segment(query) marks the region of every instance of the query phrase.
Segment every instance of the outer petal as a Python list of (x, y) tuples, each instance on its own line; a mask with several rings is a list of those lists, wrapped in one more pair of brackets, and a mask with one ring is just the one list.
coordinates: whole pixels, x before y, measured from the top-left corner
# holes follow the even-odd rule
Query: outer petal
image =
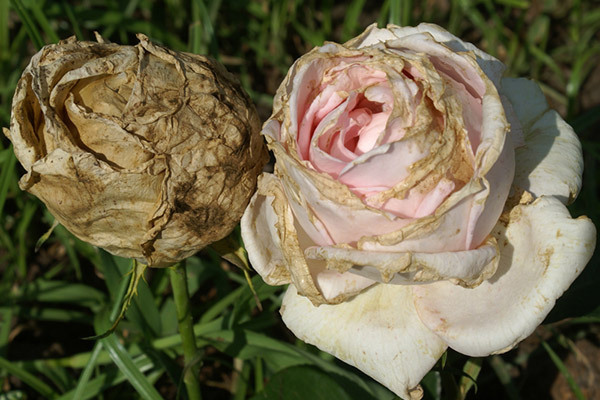
[(426, 23), (422, 23), (415, 27), (401, 27), (393, 25), (388, 25), (386, 29), (377, 28), (376, 24), (372, 24), (366, 29), (364, 33), (346, 43), (345, 46), (357, 48), (361, 48), (374, 45), (379, 42), (384, 42), (404, 37), (418, 33), (429, 33), (436, 41), (445, 45), (455, 52), (460, 52), (471, 51), (476, 55), (478, 64), (486, 74), (495, 84), (499, 83), (502, 74), (505, 69), (504, 64), (492, 56), (482, 51), (470, 43), (464, 41), (436, 25)]
[(252, 198), (243, 215), (240, 224), (245, 247), (247, 251), (250, 263), (261, 276), (266, 283), (272, 285), (280, 285), (289, 283), (291, 279), (285, 265), (285, 259), (276, 226), (278, 218), (272, 205), (273, 196), (265, 196), (256, 192)]
[(496, 274), (476, 288), (467, 289), (445, 282), (411, 287), (416, 297), (416, 308), (423, 323), (439, 335), (449, 346), (462, 353), (472, 356), (480, 356), (507, 351), (533, 332), (553, 307), (555, 301), (569, 286), (582, 270), (592, 255), (596, 238), (595, 227), (587, 217), (572, 219), (563, 204), (553, 197), (542, 197), (531, 204), (517, 206), (497, 224), (493, 233), (501, 247), (500, 263)]
[(498, 263), (498, 248), (495, 239), (490, 237), (487, 243), (474, 250), (452, 252), (430, 253), (363, 251), (348, 247), (313, 247), (306, 249), (305, 254), (307, 258), (320, 259), (327, 261), (327, 268), (343, 272), (348, 271), (380, 282), (396, 284), (404, 284), (418, 282), (432, 282), (440, 280), (450, 280), (464, 286), (476, 286), (495, 273)]
[(469, 51), (474, 53), (481, 68), (492, 81), (497, 85), (503, 73), (506, 68), (504, 64), (494, 57), (482, 51), (472, 44), (464, 41), (438, 26), (434, 24), (422, 23), (415, 27), (401, 27), (390, 25), (388, 27), (396, 36), (401, 37), (407, 36), (416, 33), (429, 33), (438, 42), (442, 43), (447, 46), (452, 50), (456, 52), (462, 52)]
[(291, 284), (284, 298), (281, 310), (283, 320), (290, 330), (300, 339), (311, 344), (358, 368), (392, 390), (403, 399), (413, 399), (422, 397), (422, 390), (417, 385), (423, 377), (433, 366), (446, 349), (446, 344), (421, 323), (414, 307), (412, 295), (408, 286), (380, 285), (372, 287), (349, 301), (336, 305), (323, 305), (316, 307), (305, 297), (297, 295), (295, 288)]
[(513, 185), (518, 188), (527, 190), (536, 196), (551, 195), (557, 197), (565, 204), (570, 202), (578, 195), (581, 185), (581, 176), (583, 169), (583, 162), (581, 145), (572, 128), (553, 110), (549, 109), (545, 98), (539, 87), (535, 82), (525, 79), (503, 78), (501, 91), (511, 102), (514, 110), (521, 123), (524, 134), (525, 145), (516, 149), (516, 171)]
[(340, 302), (358, 293), (375, 282), (367, 278), (348, 272), (327, 270), (324, 261), (304, 258), (303, 248), (316, 245), (301, 227), (296, 224), (289, 204), (277, 178), (271, 174), (263, 174), (259, 180), (258, 191), (253, 197), (241, 220), (242, 235), (251, 264), (266, 282), (271, 285), (279, 285), (292, 282), (297, 288), (315, 304)]

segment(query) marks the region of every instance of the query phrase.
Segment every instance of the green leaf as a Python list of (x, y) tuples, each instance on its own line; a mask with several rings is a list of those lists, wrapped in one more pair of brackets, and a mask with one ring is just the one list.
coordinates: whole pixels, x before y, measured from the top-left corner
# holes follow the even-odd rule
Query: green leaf
[(157, 391), (149, 381), (139, 370), (126, 350), (119, 342), (115, 334), (102, 339), (103, 346), (107, 349), (110, 356), (113, 361), (142, 398), (146, 400), (162, 400), (162, 396)]
[[(118, 369), (113, 367), (106, 370), (106, 372), (98, 375), (93, 379), (86, 381), (79, 394), (76, 390), (72, 390), (64, 394), (56, 400), (84, 400), (94, 398), (107, 389), (127, 380), (124, 374), (120, 373)], [(134, 359), (135, 367), (142, 373), (143, 373), (152, 369), (153, 365), (152, 361), (148, 357), (142, 356)]]
[(420, 383), (423, 388), (425, 393), (427, 397), (436, 400), (441, 400), (441, 394), (442, 388), (440, 372), (438, 371), (430, 371), (422, 380)]
[[(119, 314), (112, 324), (110, 328), (103, 333), (92, 337), (84, 338), (87, 340), (95, 340), (104, 338), (112, 334), (116, 329), (119, 323), (124, 317), (135, 297), (137, 297), (138, 291), (137, 291), (139, 282), (144, 278), (144, 272), (147, 267), (147, 265), (138, 262), (137, 260), (133, 259), (133, 264), (129, 274), (131, 275), (130, 278), (129, 283), (124, 300), (121, 306), (121, 310)], [(139, 323), (143, 325), (143, 322)]]
[(519, 400), (520, 396), (518, 390), (515, 385), (510, 375), (509, 371), (509, 367), (505, 361), (503, 360), (501, 356), (495, 355), (487, 359), (489, 363), (492, 367), (498, 378), (504, 387), (507, 397), (512, 400)]
[(557, 368), (565, 378), (571, 389), (573, 393), (578, 400), (584, 400), (586, 399), (584, 395), (568, 369), (564, 364), (561, 359), (548, 344), (546, 341), (542, 341), (542, 345)]
[(283, 370), (275, 374), (269, 381), (265, 387), (264, 391), (252, 398), (252, 400), (303, 400), (307, 399), (316, 400), (350, 400), (354, 398), (345, 392), (339, 384), (326, 373), (314, 367), (306, 366), (295, 366)]
[(44, 31), (49, 38), (52, 43), (56, 43), (60, 40), (58, 36), (50, 24), (43, 11), (44, 1), (36, 1), (31, 3), (30, 2), (31, 11), (38, 24)]
[(463, 368), (464, 375), (460, 377), (459, 386), (459, 394), (461, 399), (465, 399), (468, 393), (472, 387), (475, 387), (475, 391), (477, 391), (476, 381), (481, 369), (483, 358), (469, 358)]
[(28, 10), (22, 4), (21, 0), (10, 0), (11, 4), (16, 11), (24, 25), (30, 38), (38, 50), (42, 48), (45, 44), (45, 43), (37, 28), (33, 22), (30, 15)]
[(7, 196), (9, 188), (11, 183), (14, 179), (14, 173), (16, 162), (16, 158), (13, 152), (13, 148), (11, 144), (7, 149), (2, 150), (0, 153), (3, 159), (0, 172), (0, 220), (3, 215), (4, 206)]
[(342, 30), (342, 40), (344, 41), (354, 37), (359, 26), (358, 23), (363, 9), (366, 2), (366, 0), (353, 0), (347, 7), (343, 25)]
[(13, 314), (15, 311), (15, 307), (2, 307), (0, 310), (0, 356), (4, 357), (6, 354), (9, 342)]
[(52, 399), (56, 398), (58, 394), (49, 386), (38, 378), (33, 375), (24, 369), (16, 365), (8, 360), (4, 358), (0, 357), (0, 369), (5, 369), (8, 373), (13, 375), (29, 386), (37, 392), (44, 398), (48, 399)]
[(106, 299), (104, 293), (90, 286), (78, 283), (54, 280), (49, 281), (41, 279), (38, 279), (33, 282), (29, 283), (21, 288), (15, 300), (20, 301), (36, 301), (43, 302), (72, 303), (91, 308), (96, 308), (100, 304), (104, 303)]

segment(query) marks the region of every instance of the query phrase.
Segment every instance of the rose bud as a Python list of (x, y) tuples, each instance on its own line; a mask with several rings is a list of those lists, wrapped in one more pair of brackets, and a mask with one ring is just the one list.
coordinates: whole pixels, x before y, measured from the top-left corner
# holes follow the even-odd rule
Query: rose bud
[(10, 128), (4, 132), (13, 143), (15, 154), (26, 171), (19, 183), (21, 188), (40, 198), (59, 222), (80, 239), (120, 256), (134, 258), (151, 266), (166, 266), (186, 258), (205, 246), (224, 237), (235, 227), (255, 189), (257, 177), (266, 161), (267, 154), (259, 132), (260, 122), (251, 101), (236, 79), (217, 62), (207, 57), (173, 51), (152, 43), (141, 33), (137, 46), (126, 46), (104, 42), (100, 36), (96, 42), (78, 42), (73, 38), (45, 47), (34, 56), (21, 77), (14, 95)]
[(284, 323), (300, 338), (360, 369), (405, 399), (422, 397), (419, 382), (448, 347), (469, 356), (483, 356), (507, 351), (535, 330), (589, 260), (595, 245), (595, 227), (587, 217), (572, 219), (565, 205), (579, 193), (583, 163), (580, 144), (573, 130), (548, 105), (538, 86), (527, 79), (502, 78), (503, 63), (435, 25), (422, 24), (415, 28), (391, 26), (380, 30), (373, 24), (360, 36), (344, 44), (327, 43), (296, 60), (278, 90), (271, 118), (264, 124), (262, 132), (276, 158), (274, 174), (264, 174), (240, 224), (251, 264), (270, 285), (290, 283), (280, 309)]

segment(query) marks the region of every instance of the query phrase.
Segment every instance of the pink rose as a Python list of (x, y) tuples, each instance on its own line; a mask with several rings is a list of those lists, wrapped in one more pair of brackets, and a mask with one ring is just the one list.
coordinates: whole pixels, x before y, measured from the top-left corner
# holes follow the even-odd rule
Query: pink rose
[(587, 263), (595, 245), (595, 229), (589, 218), (572, 219), (564, 204), (576, 197), (581, 183), (582, 161), (580, 144), (572, 129), (548, 106), (537, 85), (529, 80), (502, 78), (504, 64), (434, 25), (422, 24), (415, 28), (390, 26), (384, 30), (372, 25), (362, 35), (342, 45), (329, 43), (306, 54), (294, 64), (276, 94), (273, 114), (262, 131), (276, 157), (275, 172), (261, 176), (258, 189), (242, 219), (242, 233), (251, 263), (268, 284), (290, 284), (281, 310), (284, 322), (298, 337), (363, 370), (403, 398), (420, 397), (419, 382), (449, 346), (467, 355), (480, 356), (506, 351), (532, 332)]

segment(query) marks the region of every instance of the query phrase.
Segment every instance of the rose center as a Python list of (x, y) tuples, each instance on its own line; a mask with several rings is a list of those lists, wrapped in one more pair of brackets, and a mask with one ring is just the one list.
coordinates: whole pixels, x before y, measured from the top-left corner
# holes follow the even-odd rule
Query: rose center
[(356, 155), (360, 155), (366, 153), (374, 147), (377, 137), (369, 134), (372, 127), (373, 122), (377, 122), (373, 115), (380, 114), (383, 110), (383, 104), (378, 102), (372, 101), (368, 99), (362, 93), (358, 95), (357, 106), (348, 113), (349, 121), (348, 126), (343, 135), (343, 141), (344, 147)]

